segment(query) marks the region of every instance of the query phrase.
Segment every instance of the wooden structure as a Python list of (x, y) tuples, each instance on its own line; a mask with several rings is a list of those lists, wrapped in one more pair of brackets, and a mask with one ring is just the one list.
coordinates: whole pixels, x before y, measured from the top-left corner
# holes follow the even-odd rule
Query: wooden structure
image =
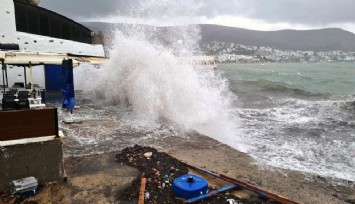
[(42, 137), (46, 137), (50, 136), (59, 137), (58, 124), (57, 109), (40, 109), (36, 110), (32, 110), (10, 111), (0, 111), (0, 142), (4, 142), (4, 141), (24, 139)]
[(142, 178), (141, 183), (139, 195), (139, 199), (138, 204), (144, 204), (145, 196), (146, 180), (146, 178)]
[(4, 111), (0, 111), (0, 191), (8, 191), (11, 181), (32, 176), (38, 179), (41, 184), (45, 184), (49, 182), (54, 182), (63, 178), (63, 165), (62, 134), (58, 130), (58, 126), (57, 109), (41, 109), (37, 110)]

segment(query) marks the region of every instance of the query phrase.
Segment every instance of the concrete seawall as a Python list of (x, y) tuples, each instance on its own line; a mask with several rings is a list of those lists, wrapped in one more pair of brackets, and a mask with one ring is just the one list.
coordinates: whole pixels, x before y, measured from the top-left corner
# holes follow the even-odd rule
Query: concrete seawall
[(63, 173), (63, 156), (62, 141), (59, 139), (56, 139), (48, 141), (26, 144), (8, 146), (4, 147), (0, 147), (0, 191), (8, 191), (11, 185), (11, 181), (22, 178), (32, 176), (39, 180), (39, 184), (45, 184), (50, 182), (54, 182), (62, 179)]

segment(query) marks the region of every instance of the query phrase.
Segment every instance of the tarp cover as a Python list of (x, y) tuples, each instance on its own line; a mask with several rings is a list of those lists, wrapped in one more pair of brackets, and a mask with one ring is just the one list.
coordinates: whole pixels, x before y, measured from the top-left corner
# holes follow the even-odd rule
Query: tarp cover
[(73, 69), (73, 60), (71, 59), (67, 60), (63, 60), (62, 66), (61, 79), (61, 90), (63, 98), (63, 100), (62, 107), (65, 108), (70, 109), (68, 110), (73, 111), (75, 106), (74, 84)]

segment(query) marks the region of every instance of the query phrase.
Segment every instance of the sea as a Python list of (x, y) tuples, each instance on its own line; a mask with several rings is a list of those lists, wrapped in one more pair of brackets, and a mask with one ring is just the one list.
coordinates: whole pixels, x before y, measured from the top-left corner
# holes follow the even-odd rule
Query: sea
[[(82, 91), (77, 96), (79, 109), (75, 111), (74, 117), (79, 123), (70, 124), (60, 123), (60, 127), (65, 133), (64, 151), (66, 157), (119, 151), (126, 147), (136, 144), (158, 147), (168, 147), (172, 141), (186, 141), (194, 143), (190, 136), (196, 133), (205, 135), (253, 157), (260, 165), (264, 165), (300, 171), (321, 176), (351, 181), (355, 181), (355, 64), (320, 63), (316, 64), (291, 63), (245, 64), (219, 64), (218, 70), (202, 69), (195, 69), (191, 63), (181, 60), (178, 55), (190, 56), (198, 49), (201, 37), (199, 26), (190, 24), (189, 18), (199, 11), (194, 1), (164, 1), (158, 3), (154, 1), (142, 1), (128, 19), (135, 19), (136, 23), (125, 27), (125, 23), (114, 31), (109, 63), (103, 66), (81, 66), (74, 70), (75, 88)], [(141, 25), (139, 19), (148, 22), (152, 19), (158, 19), (159, 24), (182, 25), (166, 29), (149, 28)], [(186, 17), (187, 21), (181, 22), (179, 16)], [(60, 117), (66, 117), (64, 111), (60, 111)]]
[(266, 64), (220, 64), (219, 69), (228, 80), (230, 89), (239, 99), (236, 104), (241, 119), (240, 126), (248, 140), (255, 148), (249, 150), (248, 154), (258, 160), (273, 166), (290, 169), (354, 181), (355, 177), (355, 63), (346, 63), (270, 63)]
[[(198, 86), (194, 90), (190, 88), (189, 80), (181, 81), (177, 73), (177, 80), (163, 85), (154, 78), (149, 87), (158, 91), (151, 93), (141, 87), (148, 87), (144, 83), (136, 85), (137, 91), (131, 84), (127, 87), (132, 93), (140, 96), (125, 100), (137, 100), (132, 104), (122, 104), (108, 100), (88, 99), (85, 92), (78, 95), (80, 109), (76, 110), (74, 116), (81, 122), (77, 124), (70, 124), (60, 123), (61, 128), (67, 135), (64, 147), (66, 156), (77, 156), (118, 151), (126, 147), (137, 144), (158, 147), (169, 147), (169, 137), (177, 137), (182, 141), (190, 141), (185, 133), (192, 129), (228, 145), (253, 157), (259, 164), (299, 171), (316, 175), (349, 181), (355, 181), (355, 64), (317, 63), (269, 63), (267, 64), (220, 64), (217, 70), (198, 70), (197, 73), (206, 72), (215, 76), (219, 84), (215, 90), (210, 93), (209, 89), (215, 89), (211, 84), (204, 89)], [(158, 101), (173, 98), (171, 102), (179, 102), (175, 97), (181, 97), (185, 99), (179, 104), (171, 104), (166, 101)], [(229, 100), (229, 104), (221, 103), (210, 97), (215, 97), (219, 100)], [(114, 98), (112, 89), (106, 92)], [(182, 83), (188, 83), (185, 89), (181, 88)], [(176, 109), (180, 110), (175, 115), (170, 113)], [(172, 86), (177, 86), (178, 90), (171, 91)], [(64, 117), (65, 112), (60, 112), (60, 117)], [(169, 96), (160, 96), (166, 92)], [(155, 86), (163, 86), (162, 90)], [(91, 72), (89, 67), (85, 72)], [(183, 92), (177, 95), (175, 91)], [(203, 98), (200, 94), (209, 96)], [(223, 107), (229, 111), (223, 112)], [(149, 96), (142, 96), (143, 92)], [(199, 109), (200, 104), (204, 109)], [(86, 75), (82, 73), (77, 75)]]

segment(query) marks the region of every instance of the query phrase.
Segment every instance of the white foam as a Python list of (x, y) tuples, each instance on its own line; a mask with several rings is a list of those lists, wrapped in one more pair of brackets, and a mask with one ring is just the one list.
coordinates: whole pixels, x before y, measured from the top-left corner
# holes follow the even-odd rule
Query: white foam
[[(128, 106), (131, 110), (138, 123), (159, 123), (166, 120), (187, 130), (195, 130), (236, 148), (243, 148), (238, 129), (239, 120), (232, 104), (235, 99), (229, 90), (227, 80), (212, 70), (197, 71), (189, 64), (181, 64), (179, 59), (173, 54), (178, 49), (188, 53), (194, 51), (198, 48), (199, 28), (194, 26), (181, 26), (170, 30), (162, 36), (164, 43), (153, 37), (160, 34), (153, 30), (148, 31), (140, 26), (127, 27), (123, 32), (117, 31), (115, 35), (115, 41), (109, 64), (96, 73), (95, 77), (89, 80), (91, 85), (86, 86), (86, 93), (95, 90), (97, 94), (96, 100), (100, 98), (110, 105), (115, 104), (120, 107)], [(174, 15), (188, 15), (196, 9), (189, 8), (190, 2), (184, 2), (166, 1), (157, 3), (153, 1), (143, 1), (138, 8), (137, 17), (148, 13), (155, 14), (157, 9), (160, 17), (164, 15), (164, 19), (174, 21)]]
[[(276, 108), (262, 109), (244, 109), (241, 114), (245, 116), (242, 122), (252, 141), (256, 148), (249, 151), (252, 156), (260, 161), (265, 162), (273, 166), (301, 171), (329, 177), (355, 181), (355, 140), (351, 133), (351, 127), (344, 126), (344, 127), (339, 126), (335, 123), (341, 123), (345, 118), (349, 118), (342, 110), (343, 101), (310, 101), (294, 99), (288, 99), (281, 102)], [(260, 118), (257, 120), (249, 120), (256, 117)]]
[[(152, 141), (162, 139), (165, 135), (164, 131), (160, 132), (158, 125), (164, 123), (173, 124), (187, 130), (193, 129), (240, 150), (247, 151), (255, 158), (277, 167), (292, 169), (351, 180), (355, 180), (354, 163), (355, 143), (346, 143), (330, 140), (322, 133), (318, 139), (312, 139), (298, 135), (294, 137), (284, 134), (285, 128), (301, 128), (308, 125), (317, 124), (328, 122), (326, 118), (338, 120), (334, 106), (336, 102), (320, 101), (286, 100), (278, 104), (277, 108), (263, 109), (244, 109), (236, 110), (234, 106), (236, 99), (229, 90), (227, 80), (211, 70), (200, 71), (194, 70), (189, 64), (180, 64), (178, 58), (172, 54), (177, 47), (189, 52), (198, 47), (199, 31), (196, 27), (182, 26), (166, 33), (164, 44), (155, 37), (159, 34), (136, 25), (132, 27), (127, 27), (124, 32), (116, 31), (115, 40), (109, 64), (101, 69), (93, 69), (83, 74), (83, 79), (86, 83), (81, 84), (87, 95), (96, 92), (94, 100), (101, 100), (103, 105), (115, 106), (116, 109), (125, 109), (129, 117), (119, 116), (115, 118), (130, 127), (121, 132), (129, 134), (135, 132), (144, 136), (129, 139), (143, 145), (147, 140)], [(138, 18), (142, 18), (141, 14), (162, 16), (165, 21), (174, 20), (174, 15), (188, 15), (191, 2), (187, 1), (177, 3), (173, 1), (154, 2), (150, 1), (143, 1), (136, 13)], [(77, 139), (81, 143), (86, 144), (99, 145), (101, 138), (94, 135), (85, 140)], [(120, 137), (104, 138), (110, 142), (126, 139)], [(243, 115), (242, 121), (238, 116), (239, 113)], [(113, 114), (118, 114), (113, 110), (109, 110)], [(106, 151), (98, 147), (97, 151)], [(93, 115), (98, 119), (101, 115)], [(103, 119), (108, 116), (104, 114)], [(95, 140), (93, 144), (91, 139)]]

